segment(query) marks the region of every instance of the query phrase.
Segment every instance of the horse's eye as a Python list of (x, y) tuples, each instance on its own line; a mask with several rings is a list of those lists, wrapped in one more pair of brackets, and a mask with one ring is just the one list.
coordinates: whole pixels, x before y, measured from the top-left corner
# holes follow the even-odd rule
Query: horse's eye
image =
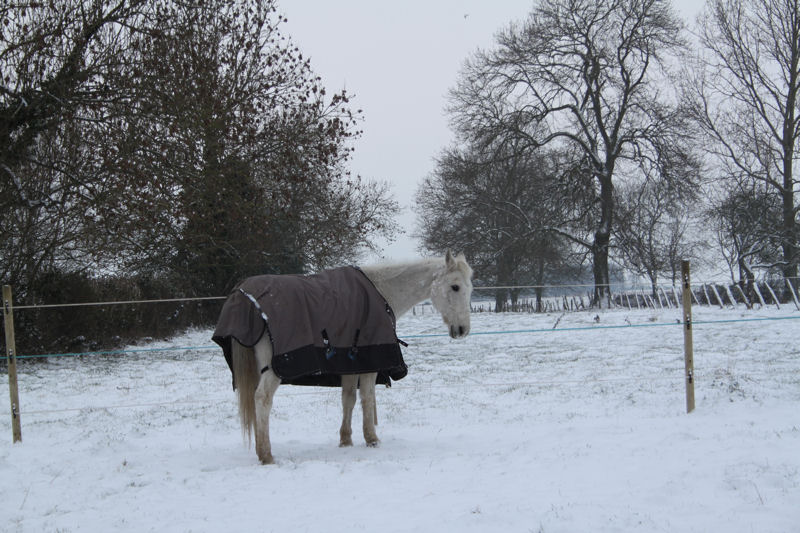
[(460, 289), (459, 285), (452, 285), (451, 288), (454, 292), (458, 292)]

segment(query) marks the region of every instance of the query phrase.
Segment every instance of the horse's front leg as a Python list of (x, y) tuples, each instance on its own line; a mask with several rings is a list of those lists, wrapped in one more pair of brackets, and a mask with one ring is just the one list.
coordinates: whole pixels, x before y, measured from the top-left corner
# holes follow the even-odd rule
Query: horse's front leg
[(377, 423), (377, 418), (375, 388), (376, 383), (377, 373), (359, 374), (359, 388), (363, 413), (363, 428), (364, 436), (367, 446), (372, 447), (378, 446), (379, 440), (376, 433), (375, 426)]
[(352, 446), (352, 414), (356, 401), (356, 391), (358, 380), (358, 375), (341, 375), (342, 389), (342, 396), (343, 418), (340, 430), (340, 447)]
[(255, 347), (255, 354), (259, 369), (267, 368), (261, 375), (255, 394), (255, 406), (256, 418), (255, 429), (256, 451), (261, 464), (273, 464), (274, 460), (271, 451), (271, 446), (269, 434), (269, 419), (275, 393), (281, 381), (270, 367), (272, 356), (272, 349), (268, 341), (262, 339)]

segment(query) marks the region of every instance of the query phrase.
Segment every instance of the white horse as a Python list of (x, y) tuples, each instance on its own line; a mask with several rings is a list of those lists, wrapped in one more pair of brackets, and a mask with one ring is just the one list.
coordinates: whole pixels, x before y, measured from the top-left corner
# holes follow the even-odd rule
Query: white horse
[[(472, 271), (461, 253), (456, 258), (448, 252), (445, 258), (425, 259), (407, 263), (366, 266), (361, 268), (399, 318), (416, 304), (429, 298), (440, 313), (451, 337), (460, 338), (468, 335), (470, 327), (470, 304)], [(248, 436), (255, 430), (256, 451), (261, 464), (274, 464), (269, 435), (269, 418), (274, 395), (281, 381), (272, 369), (272, 344), (265, 334), (253, 348), (247, 348), (232, 339), (232, 367), (238, 394), (240, 417), (243, 429)], [(340, 430), (340, 446), (352, 446), (352, 413), (356, 400), (356, 389), (359, 388), (363, 412), (363, 432), (367, 446), (374, 447), (380, 443), (375, 431), (376, 419), (376, 402), (375, 395), (376, 373), (342, 376), (343, 421)], [(269, 367), (263, 374), (258, 370)]]

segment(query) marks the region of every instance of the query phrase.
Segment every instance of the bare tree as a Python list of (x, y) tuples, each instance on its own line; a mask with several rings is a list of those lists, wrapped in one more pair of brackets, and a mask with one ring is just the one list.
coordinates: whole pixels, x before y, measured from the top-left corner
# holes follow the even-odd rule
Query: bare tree
[(86, 125), (106, 121), (112, 101), (123, 96), (107, 83), (109, 76), (124, 61), (126, 37), (147, 27), (143, 19), (145, 1), (111, 1), (55, 0), (51, 2), (19, 1), (0, 5), (0, 226), (0, 275), (16, 285), (21, 296), (43, 270), (56, 268), (69, 263), (91, 267), (85, 220), (104, 185), (88, 161), (95, 157), (90, 147), (84, 144), (82, 128)]
[[(124, 0), (88, 2), (81, 0), (61, 0), (48, 3), (22, 0), (2, 5), (0, 12), (0, 184), (3, 206), (14, 205), (36, 206), (53, 204), (47, 196), (36, 196), (33, 191), (26, 190), (17, 170), (18, 165), (36, 163), (31, 153), (41, 134), (67, 121), (90, 121), (95, 119), (115, 96), (105, 81), (110, 71), (115, 68), (124, 56), (124, 39), (118, 39), (120, 33), (128, 33), (138, 26), (144, 0)], [(70, 181), (64, 184), (77, 190), (83, 183)]]
[(618, 257), (623, 268), (637, 275), (646, 277), (650, 282), (653, 295), (656, 295), (659, 277), (668, 276), (673, 285), (679, 277), (682, 260), (696, 257), (694, 244), (691, 239), (689, 231), (692, 222), (687, 207), (687, 200), (675, 198), (660, 182), (647, 181), (642, 184), (618, 188), (616, 202), (619, 222), (616, 226), (615, 235), (615, 256)]
[(723, 191), (723, 197), (713, 201), (707, 212), (723, 256), (729, 265), (732, 281), (737, 282), (752, 300), (754, 283), (756, 278), (755, 270), (759, 265), (770, 264), (780, 260), (781, 254), (780, 228), (781, 224), (781, 201), (777, 194), (761, 182), (750, 181)]
[[(417, 193), (417, 204), (420, 223), (418, 233), (424, 249), (440, 253), (448, 249), (463, 250), (475, 270), (476, 277), (492, 285), (503, 287), (531, 284), (542, 285), (560, 265), (568, 251), (568, 247), (560, 235), (547, 230), (546, 226), (565, 220), (573, 212), (564, 206), (568, 203), (559, 184), (560, 158), (543, 150), (535, 152), (520, 149), (520, 143), (506, 143), (489, 152), (471, 148), (446, 150), (439, 158), (436, 169), (421, 185)], [(495, 294), (496, 310), (503, 310), (509, 297), (514, 305), (519, 295), (519, 289), (496, 289)]]
[[(800, 206), (795, 196), (799, 181), (794, 175), (800, 125), (797, 109), (800, 79), (800, 3), (796, 0), (710, 0), (699, 19), (699, 34), (703, 47), (693, 74), (687, 73), (686, 95), (693, 115), (710, 139), (710, 152), (718, 161), (731, 193), (719, 207), (720, 211), (730, 211), (730, 200), (739, 197), (739, 191), (759, 189), (766, 196), (776, 195), (780, 202), (781, 221), (771, 239), (780, 241), (782, 257), (752, 266), (779, 269), (788, 280), (797, 277), (799, 257), (798, 251), (798, 213)], [(734, 237), (742, 242), (732, 244), (738, 257), (767, 259), (768, 255), (750, 254), (749, 235)], [(734, 227), (752, 229), (748, 222)], [(741, 264), (745, 272), (751, 267)], [(772, 218), (765, 215), (764, 222)], [(763, 236), (766, 225), (760, 232)]]
[(593, 262), (596, 302), (603, 302), (608, 294), (610, 241), (614, 226), (614, 184), (619, 180), (637, 176), (637, 167), (642, 164), (663, 165), (662, 179), (679, 181), (691, 176), (678, 170), (678, 162), (691, 160), (682, 116), (670, 102), (664, 72), (672, 54), (683, 48), (682, 25), (666, 0), (556, 0), (539, 2), (527, 20), (498, 34), (496, 50), (477, 54), (469, 62), (456, 89), (452, 92), (454, 124), (465, 136), (490, 142), (500, 137), (515, 136), (525, 140), (531, 148), (547, 145), (560, 145), (577, 154), (576, 169), (594, 182), (595, 202), (585, 221), (593, 226), (590, 241), (564, 229), (564, 235), (589, 248)]

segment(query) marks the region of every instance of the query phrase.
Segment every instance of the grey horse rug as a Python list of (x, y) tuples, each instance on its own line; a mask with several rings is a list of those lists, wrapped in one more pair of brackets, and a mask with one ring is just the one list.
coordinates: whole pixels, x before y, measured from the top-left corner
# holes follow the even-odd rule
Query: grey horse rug
[(402, 379), (407, 373), (395, 327), (395, 317), (391, 308), (364, 273), (356, 267), (342, 267), (309, 276), (291, 275), (264, 275), (247, 278), (235, 288), (224, 303), (212, 340), (221, 346), (231, 371), (231, 339), (235, 339), (244, 346), (252, 348), (266, 333), (271, 341), (273, 352), (271, 367), (283, 383), (302, 385), (341, 386), (341, 375), (378, 372), (377, 382), (389, 385), (392, 380)]

